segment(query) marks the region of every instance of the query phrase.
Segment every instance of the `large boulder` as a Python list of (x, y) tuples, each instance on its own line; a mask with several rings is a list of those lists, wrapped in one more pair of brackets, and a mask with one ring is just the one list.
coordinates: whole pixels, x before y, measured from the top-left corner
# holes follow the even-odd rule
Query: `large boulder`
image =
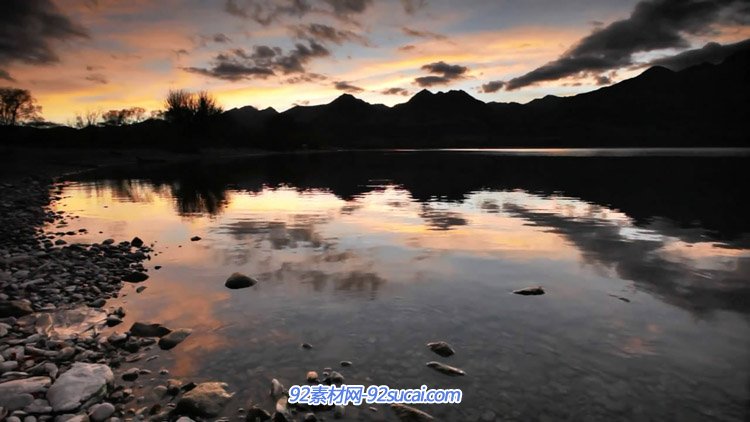
[(180, 399), (177, 405), (177, 412), (181, 414), (186, 414), (190, 416), (207, 417), (214, 417), (220, 414), (223, 408), (231, 398), (233, 394), (226, 392), (226, 383), (216, 382), (205, 382), (198, 385), (193, 389), (184, 394)]
[(46, 396), (55, 413), (76, 410), (84, 404), (89, 404), (104, 396), (109, 385), (113, 384), (114, 376), (108, 365), (84, 363), (77, 362), (67, 371), (62, 374), (49, 389)]

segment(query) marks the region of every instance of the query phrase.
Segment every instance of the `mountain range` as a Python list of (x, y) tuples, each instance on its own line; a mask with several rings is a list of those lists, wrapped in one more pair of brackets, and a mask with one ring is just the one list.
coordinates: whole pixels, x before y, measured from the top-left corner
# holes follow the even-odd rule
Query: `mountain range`
[(676, 72), (659, 66), (649, 68), (636, 77), (590, 92), (569, 97), (548, 96), (523, 104), (514, 103), (482, 102), (463, 91), (433, 92), (422, 90), (405, 102), (391, 107), (380, 104), (370, 104), (349, 94), (343, 94), (327, 105), (297, 106), (280, 113), (271, 108), (260, 110), (250, 106), (228, 110), (217, 116), (203, 130), (177, 130), (166, 122), (153, 120), (124, 127), (94, 127), (81, 130), (66, 128), (47, 129), (15, 128), (6, 138), (11, 142), (96, 144), (103, 141), (110, 145), (174, 145), (188, 142), (192, 145), (225, 145), (280, 149), (319, 148), (429, 148), (492, 147), (621, 147), (750, 146), (750, 134), (746, 122), (750, 116), (750, 48), (733, 53), (719, 64), (705, 63)]

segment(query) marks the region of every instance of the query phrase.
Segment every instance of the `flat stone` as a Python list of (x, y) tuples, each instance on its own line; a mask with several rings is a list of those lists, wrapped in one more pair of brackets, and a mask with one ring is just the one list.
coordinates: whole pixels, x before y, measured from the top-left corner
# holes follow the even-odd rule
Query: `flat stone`
[(431, 361), (426, 364), (426, 366), (444, 374), (452, 376), (463, 376), (467, 374), (464, 371), (458, 368), (444, 364), (439, 362)]
[(29, 378), (7, 381), (0, 384), (0, 397), (7, 397), (20, 394), (31, 394), (43, 392), (50, 386), (52, 380), (48, 377), (38, 376)]
[(85, 363), (77, 362), (67, 371), (62, 374), (49, 389), (46, 396), (52, 407), (55, 412), (62, 412), (75, 410), (88, 401), (99, 397), (103, 397), (107, 390), (107, 387), (113, 383), (114, 377), (110, 368), (106, 365)]
[(451, 356), (455, 354), (455, 352), (451, 346), (447, 342), (443, 341), (439, 341), (437, 342), (433, 342), (427, 343), (427, 347), (434, 352), (439, 355), (443, 357), (447, 357)]
[(199, 384), (194, 388), (183, 395), (177, 403), (177, 412), (202, 417), (213, 417), (218, 415), (233, 395), (227, 392), (225, 383), (217, 382), (207, 382)]
[(173, 331), (160, 338), (158, 343), (159, 347), (163, 350), (169, 350), (175, 347), (183, 341), (192, 333), (191, 329), (181, 328)]
[(20, 394), (16, 394), (4, 395), (0, 396), (0, 407), (7, 409), (5, 410), (13, 411), (17, 410), (22, 409), (33, 402), (34, 398), (35, 397), (28, 393), (24, 393)]
[(541, 295), (545, 294), (545, 292), (543, 288), (539, 286), (537, 287), (529, 287), (513, 291), (514, 294), (523, 295)]

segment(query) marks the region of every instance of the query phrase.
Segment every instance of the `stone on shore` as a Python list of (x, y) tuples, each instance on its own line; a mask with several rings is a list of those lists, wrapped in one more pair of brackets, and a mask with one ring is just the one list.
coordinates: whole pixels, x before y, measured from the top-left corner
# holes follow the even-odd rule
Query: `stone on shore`
[(30, 303), (26, 301), (20, 300), (2, 300), (0, 303), (0, 318), (15, 317), (19, 317), (34, 313)]
[(130, 329), (130, 335), (137, 337), (162, 337), (172, 332), (171, 330), (157, 323), (151, 323), (135, 322)]
[(183, 341), (192, 333), (192, 329), (181, 328), (173, 331), (160, 338), (158, 345), (162, 350), (169, 350), (175, 347)]
[(214, 417), (221, 413), (223, 408), (233, 395), (227, 392), (225, 383), (217, 382), (207, 382), (199, 384), (194, 388), (183, 395), (177, 403), (177, 412), (181, 414), (186, 414), (190, 416), (207, 417)]
[(115, 411), (115, 407), (110, 403), (106, 403), (97, 404), (89, 408), (88, 415), (89, 419), (94, 422), (102, 422), (108, 419)]
[(14, 395), (25, 394), (33, 394), (45, 391), (51, 384), (51, 380), (50, 377), (38, 376), (29, 378), (13, 380), (0, 383), (0, 397), (10, 397)]
[(464, 371), (458, 368), (447, 365), (439, 362), (431, 361), (426, 364), (426, 366), (444, 374), (452, 376), (463, 376), (467, 374)]
[(435, 418), (429, 414), (425, 412), (410, 406), (402, 404), (396, 403), (395, 404), (391, 404), (391, 408), (398, 419), (403, 422), (416, 422), (431, 421)]
[(227, 279), (225, 283), (225, 287), (232, 289), (238, 289), (250, 287), (256, 284), (257, 282), (256, 280), (250, 277), (240, 273), (235, 272)]
[(144, 244), (143, 240), (136, 236), (137, 237), (134, 237), (130, 243), (133, 247), (141, 248), (140, 247)]
[(112, 371), (107, 365), (75, 362), (70, 369), (62, 374), (48, 390), (46, 397), (55, 412), (63, 412), (77, 409), (84, 404), (95, 401), (104, 396), (109, 385), (113, 383), (114, 377)]

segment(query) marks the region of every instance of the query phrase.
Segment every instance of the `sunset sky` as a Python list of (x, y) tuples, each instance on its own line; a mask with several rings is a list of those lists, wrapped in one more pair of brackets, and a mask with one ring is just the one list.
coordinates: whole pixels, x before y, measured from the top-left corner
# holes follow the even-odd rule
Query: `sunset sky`
[(149, 110), (160, 109), (166, 92), (172, 88), (212, 91), (226, 109), (246, 105), (283, 110), (297, 104), (324, 104), (346, 91), (372, 103), (397, 104), (424, 88), (435, 90), (463, 89), (483, 101), (524, 102), (549, 94), (569, 95), (587, 91), (634, 76), (650, 64), (661, 64), (674, 69), (705, 60), (717, 61), (750, 36), (750, 3), (746, 0), (498, 0), (494, 1), (396, 0), (3, 0), (0, 4), (0, 85), (28, 88), (38, 100), (46, 119), (63, 123), (72, 120), (76, 112), (140, 106)]

